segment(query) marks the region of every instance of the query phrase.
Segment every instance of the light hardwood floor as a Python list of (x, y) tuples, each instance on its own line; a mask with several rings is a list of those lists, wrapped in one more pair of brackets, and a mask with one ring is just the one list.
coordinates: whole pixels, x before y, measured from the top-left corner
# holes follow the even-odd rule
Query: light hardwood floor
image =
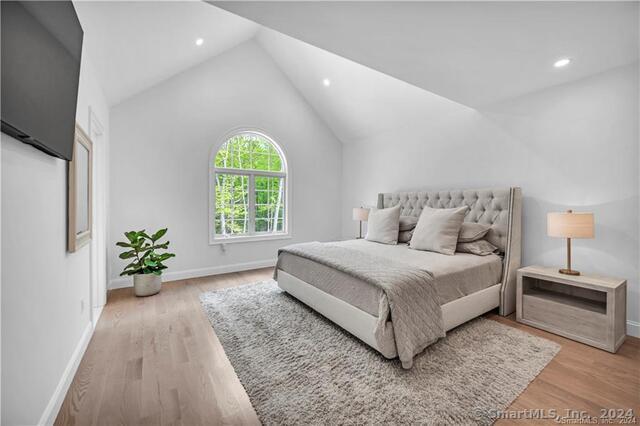
[[(190, 425), (259, 424), (259, 420), (222, 347), (200, 306), (198, 295), (209, 290), (239, 285), (271, 278), (272, 268), (166, 283), (159, 295), (137, 299), (130, 288), (111, 291), (95, 332), (57, 418), (56, 425), (177, 424)], [(597, 416), (603, 408), (634, 408), (636, 416), (640, 416), (640, 339), (629, 338), (615, 355), (517, 323), (513, 319), (487, 314), (489, 318), (560, 343), (562, 350), (509, 408), (515, 410), (546, 408), (584, 410)]]

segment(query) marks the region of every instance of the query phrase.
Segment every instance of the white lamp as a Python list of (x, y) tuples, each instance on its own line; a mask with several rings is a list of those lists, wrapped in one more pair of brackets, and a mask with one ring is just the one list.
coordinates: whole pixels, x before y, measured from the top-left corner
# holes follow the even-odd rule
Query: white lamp
[(357, 207), (353, 209), (353, 220), (358, 221), (359, 221), (359, 237), (357, 238), (361, 239), (362, 237), (362, 222), (368, 220), (369, 212), (369, 208)]
[(553, 237), (567, 238), (567, 268), (558, 270), (561, 273), (571, 275), (580, 275), (580, 272), (571, 269), (571, 238), (594, 238), (594, 217), (593, 213), (587, 212), (575, 212), (568, 210), (567, 212), (555, 213), (548, 213), (547, 218), (547, 235)]

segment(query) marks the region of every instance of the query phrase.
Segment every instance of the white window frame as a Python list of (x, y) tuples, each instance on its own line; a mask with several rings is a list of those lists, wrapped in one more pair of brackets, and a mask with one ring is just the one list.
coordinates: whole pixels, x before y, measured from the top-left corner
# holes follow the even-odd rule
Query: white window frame
[[(209, 214), (208, 218), (209, 230), (209, 244), (214, 245), (231, 243), (285, 239), (291, 238), (290, 231), (290, 211), (289, 178), (287, 158), (280, 146), (269, 136), (263, 132), (251, 129), (238, 129), (226, 134), (221, 143), (217, 144), (211, 151), (209, 161)], [(249, 233), (235, 236), (224, 236), (215, 234), (215, 197), (216, 177), (217, 173), (245, 176), (249, 178), (248, 186), (249, 202), (248, 206), (249, 222)], [(215, 167), (215, 156), (228, 140), (240, 134), (252, 134), (265, 139), (274, 147), (279, 154), (282, 166), (281, 172)], [(283, 231), (277, 232), (255, 232), (255, 177), (278, 177), (283, 179), (284, 188), (283, 197), (284, 214), (283, 221)]]

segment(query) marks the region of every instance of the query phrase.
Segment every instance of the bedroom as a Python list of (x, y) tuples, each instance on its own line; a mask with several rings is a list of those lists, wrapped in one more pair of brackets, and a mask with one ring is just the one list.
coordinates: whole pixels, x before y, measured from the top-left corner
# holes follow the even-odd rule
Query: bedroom
[[(639, 207), (638, 2), (157, 2), (59, 2), (72, 9), (83, 32), (73, 122), (92, 147), (85, 210), (70, 202), (70, 171), (82, 163), (50, 156), (4, 131), (12, 93), (6, 71), (8, 3), (3, 1), (1, 216), (2, 424), (272, 424), (417, 423), (484, 424), (513, 421), (577, 421), (621, 423), (636, 419), (640, 405)], [(136, 249), (143, 250), (143, 228), (158, 246), (152, 264), (137, 265)], [(69, 233), (70, 212), (86, 214), (87, 235)]]

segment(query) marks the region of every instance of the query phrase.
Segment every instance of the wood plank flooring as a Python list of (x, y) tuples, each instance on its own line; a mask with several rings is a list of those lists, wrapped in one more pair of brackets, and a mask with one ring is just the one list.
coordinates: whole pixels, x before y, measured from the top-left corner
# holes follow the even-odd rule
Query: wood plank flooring
[[(166, 283), (159, 295), (137, 299), (130, 288), (111, 291), (108, 300), (91, 341), (56, 420), (56, 425), (230, 425), (259, 424), (259, 420), (222, 347), (200, 306), (199, 296), (201, 292), (253, 282), (271, 278), (272, 268)], [(517, 323), (512, 319), (488, 313), (489, 318), (562, 344), (562, 350), (511, 406), (511, 410), (554, 408), (563, 416), (565, 409), (583, 410), (597, 417), (604, 408), (633, 408), (640, 422), (640, 339), (629, 338), (615, 355)], [(510, 424), (514, 420), (500, 420), (497, 424)]]

